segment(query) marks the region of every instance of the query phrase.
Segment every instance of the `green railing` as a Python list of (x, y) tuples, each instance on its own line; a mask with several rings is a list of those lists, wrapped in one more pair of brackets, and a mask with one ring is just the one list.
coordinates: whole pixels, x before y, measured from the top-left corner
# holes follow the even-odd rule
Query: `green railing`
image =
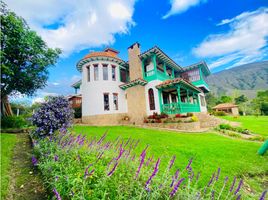
[(177, 103), (163, 104), (162, 107), (162, 112), (166, 113), (167, 114), (176, 114), (183, 113), (196, 112), (200, 112), (200, 109), (199, 104), (195, 104), (180, 102), (182, 103), (175, 102)]
[(146, 72), (144, 72), (145, 80), (150, 81), (158, 79), (163, 81), (169, 79), (171, 79), (171, 77), (166, 74), (165, 73), (158, 70), (157, 71), (155, 74), (154, 68), (153, 70), (150, 70)]

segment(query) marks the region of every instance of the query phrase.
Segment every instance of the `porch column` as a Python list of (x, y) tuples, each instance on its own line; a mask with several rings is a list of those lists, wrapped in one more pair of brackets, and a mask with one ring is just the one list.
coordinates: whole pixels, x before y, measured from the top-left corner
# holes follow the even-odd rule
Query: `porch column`
[(144, 80), (145, 78), (145, 71), (144, 64), (144, 60), (143, 58), (141, 64), (142, 62), (142, 74)]
[(166, 63), (164, 62), (163, 66), (165, 75), (167, 75), (166, 68)]
[(187, 103), (190, 103), (189, 98), (189, 91), (190, 90), (186, 89), (187, 93)]
[(178, 86), (177, 89), (178, 103), (181, 103), (180, 90), (180, 86)]
[(163, 105), (162, 100), (163, 99), (162, 94), (162, 90), (160, 89), (158, 89), (158, 93), (159, 103), (160, 109), (160, 113), (164, 111), (163, 110), (162, 105)]
[(157, 75), (157, 71), (156, 60), (156, 54), (152, 54), (151, 59), (152, 57), (152, 63), (153, 61), (155, 75)]

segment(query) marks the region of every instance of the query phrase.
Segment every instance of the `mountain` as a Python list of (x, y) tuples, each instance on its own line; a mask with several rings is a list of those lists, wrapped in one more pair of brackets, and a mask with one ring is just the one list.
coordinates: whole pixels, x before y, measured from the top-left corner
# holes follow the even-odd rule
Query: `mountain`
[(222, 94), (233, 95), (234, 93), (241, 94), (245, 94), (249, 98), (254, 98), (258, 90), (268, 90), (268, 61), (263, 61), (261, 62), (257, 62), (243, 65), (226, 70), (222, 71), (212, 74), (207, 78), (207, 82), (212, 92), (217, 95), (224, 95)]

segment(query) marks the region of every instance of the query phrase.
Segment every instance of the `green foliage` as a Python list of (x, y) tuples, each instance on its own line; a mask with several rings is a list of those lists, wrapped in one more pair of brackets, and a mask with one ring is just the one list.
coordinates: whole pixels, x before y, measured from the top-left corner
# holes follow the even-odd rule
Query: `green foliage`
[[(118, 138), (108, 140), (107, 135), (100, 137), (93, 136), (89, 140), (81, 135), (75, 135), (64, 132), (58, 135), (54, 135), (49, 138), (42, 139), (34, 142), (35, 146), (35, 154), (37, 157), (37, 164), (43, 175), (45, 184), (50, 191), (54, 191), (55, 196), (61, 197), (61, 199), (194, 199), (199, 191), (201, 199), (211, 199), (211, 194), (214, 193), (216, 198), (224, 197), (235, 198), (234, 192), (229, 192), (232, 178), (226, 184), (219, 168), (213, 176), (205, 177), (209, 181), (200, 183), (204, 175), (196, 172), (193, 166), (196, 159), (182, 163), (181, 155), (178, 160), (174, 156), (166, 161), (163, 159), (167, 156), (162, 153), (160, 161), (158, 155), (156, 157), (151, 155), (148, 149), (141, 146), (142, 150), (137, 149), (139, 145), (135, 145), (138, 140)], [(173, 197), (169, 196), (175, 187), (175, 184), (184, 179)], [(175, 164), (181, 164), (178, 177), (175, 176), (177, 169)], [(170, 164), (173, 158), (174, 158), (174, 165), (170, 169)], [(143, 157), (144, 161), (142, 167), (140, 164)], [(137, 174), (137, 169), (141, 171)], [(196, 174), (199, 174), (197, 179)], [(228, 170), (229, 176), (231, 176)]]
[(1, 49), (0, 53), (1, 65), (1, 98), (13, 93), (19, 92), (20, 94), (33, 95), (36, 90), (44, 87), (48, 78), (48, 67), (55, 64), (58, 57), (61, 51), (58, 49), (54, 49), (48, 48), (44, 41), (35, 32), (31, 30), (23, 18), (19, 17), (13, 12), (9, 11), (1, 0)]
[(218, 99), (215, 95), (214, 93), (210, 92), (208, 93), (207, 93), (205, 98), (206, 98), (207, 107), (209, 112), (211, 112), (213, 107), (217, 105)]
[(2, 117), (1, 122), (1, 128), (5, 129), (10, 128), (25, 128), (30, 125), (29, 121), (22, 116), (4, 116), (6, 117)]
[(235, 100), (235, 104), (239, 105), (240, 104), (244, 103), (248, 101), (248, 98), (244, 95), (242, 95), (237, 97), (233, 100)]
[(81, 118), (82, 116), (82, 107), (77, 107), (79, 108), (74, 108), (74, 118)]
[(0, 136), (1, 140), (0, 138), (1, 144), (0, 142), (1, 150), (1, 173), (0, 179), (1, 185), (1, 199), (7, 199), (5, 198), (8, 193), (9, 178), (10, 178), (8, 173), (12, 165), (13, 149), (16, 143), (16, 135), (14, 134), (9, 134), (1, 133)]
[(224, 95), (222, 96), (221, 96), (218, 102), (219, 103), (228, 103), (232, 102), (232, 97)]
[(227, 114), (223, 111), (216, 111), (211, 113), (214, 115), (217, 116), (225, 116)]
[(255, 113), (258, 114), (264, 115), (268, 115), (268, 90), (264, 90), (266, 91), (258, 91), (257, 96), (256, 98), (252, 100), (252, 104), (255, 110)]

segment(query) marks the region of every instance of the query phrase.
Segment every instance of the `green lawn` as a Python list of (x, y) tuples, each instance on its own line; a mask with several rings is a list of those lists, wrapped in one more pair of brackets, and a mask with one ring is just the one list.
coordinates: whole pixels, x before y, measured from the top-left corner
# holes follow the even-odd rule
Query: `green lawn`
[(240, 116), (237, 118), (232, 117), (234, 116), (224, 116), (220, 118), (223, 118), (231, 121), (240, 122), (242, 127), (248, 129), (253, 132), (257, 134), (263, 135), (264, 136), (268, 136), (268, 116)]
[(267, 189), (268, 155), (262, 157), (257, 155), (257, 151), (260, 147), (262, 143), (224, 137), (215, 133), (181, 133), (169, 131), (162, 131), (147, 129), (121, 126), (107, 127), (95, 127), (75, 126), (74, 131), (78, 133), (86, 134), (89, 136), (101, 136), (108, 129), (108, 134), (107, 139), (114, 139), (118, 136), (125, 138), (129, 137), (142, 140), (138, 150), (140, 152), (148, 143), (150, 146), (150, 152), (158, 157), (162, 156), (162, 164), (168, 162), (172, 155), (177, 155), (176, 167), (184, 168), (190, 158), (194, 157), (193, 166), (195, 171), (200, 171), (202, 174), (203, 182), (208, 181), (212, 173), (217, 170), (218, 167), (221, 167), (222, 173), (222, 179), (226, 176), (236, 176), (245, 178), (248, 184), (256, 191), (261, 192), (266, 187)]
[(13, 153), (13, 149), (16, 143), (16, 135), (14, 134), (6, 134), (2, 133), (0, 134), (1, 142), (0, 144), (1, 148), (1, 162), (0, 166), (1, 170), (1, 200), (2, 198), (3, 200), (7, 193), (8, 185), (9, 181), (9, 177), (8, 173), (10, 166), (12, 158)]

